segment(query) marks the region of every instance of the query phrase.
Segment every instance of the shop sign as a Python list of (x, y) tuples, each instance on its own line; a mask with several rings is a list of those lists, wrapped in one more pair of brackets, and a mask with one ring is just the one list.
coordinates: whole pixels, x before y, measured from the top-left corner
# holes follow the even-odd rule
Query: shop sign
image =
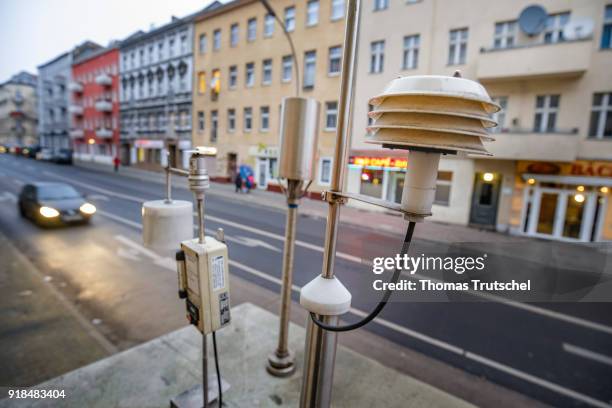
[(155, 148), (160, 149), (164, 147), (164, 141), (160, 140), (139, 139), (134, 141), (134, 145), (135, 147), (144, 148)]
[(260, 144), (256, 146), (250, 146), (248, 152), (250, 156), (260, 157), (265, 158), (277, 158), (279, 155), (279, 148), (276, 146), (268, 146)]
[(523, 173), (557, 175), (589, 176), (592, 177), (612, 177), (612, 162), (592, 161), (577, 161), (570, 163), (538, 162), (519, 162), (518, 166), (518, 172)]
[(366, 167), (398, 168), (404, 169), (407, 168), (407, 159), (396, 158), (390, 157), (378, 157), (356, 156), (351, 156), (349, 159), (349, 164)]

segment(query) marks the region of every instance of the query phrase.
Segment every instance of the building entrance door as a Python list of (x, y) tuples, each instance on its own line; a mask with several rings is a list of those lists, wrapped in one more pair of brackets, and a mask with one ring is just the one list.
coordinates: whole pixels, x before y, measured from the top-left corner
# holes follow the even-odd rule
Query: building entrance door
[(501, 181), (499, 176), (491, 173), (476, 173), (470, 213), (470, 223), (479, 227), (491, 228), (495, 228), (496, 224), (498, 203)]

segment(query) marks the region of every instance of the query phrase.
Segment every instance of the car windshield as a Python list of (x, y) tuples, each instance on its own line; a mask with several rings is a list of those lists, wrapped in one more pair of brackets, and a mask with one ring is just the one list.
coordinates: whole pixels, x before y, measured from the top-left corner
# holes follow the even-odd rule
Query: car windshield
[(82, 196), (74, 189), (70, 186), (66, 185), (49, 185), (47, 186), (42, 186), (38, 187), (38, 195), (39, 199), (48, 200), (57, 200), (61, 199), (78, 198)]

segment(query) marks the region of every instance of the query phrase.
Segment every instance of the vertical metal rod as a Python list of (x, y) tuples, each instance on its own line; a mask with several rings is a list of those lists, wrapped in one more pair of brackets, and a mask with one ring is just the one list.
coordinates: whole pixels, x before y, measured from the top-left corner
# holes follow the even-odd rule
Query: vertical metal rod
[(296, 233), (296, 229), (298, 206), (303, 182), (300, 180), (287, 180), (287, 191), (286, 189), (288, 207), (286, 220), (285, 239), (282, 270), (281, 302), (279, 313), (279, 336), (276, 350), (268, 358), (267, 371), (274, 376), (283, 377), (290, 375), (295, 371), (295, 359), (294, 354), (288, 349), (288, 341), (289, 325), (291, 304), (292, 282)]
[(286, 355), (288, 350), (287, 342), (288, 340), (288, 328), (291, 300), (294, 253), (295, 233), (297, 214), (298, 209), (297, 204), (290, 204), (288, 208), (286, 226), (283, 265), (282, 287), (281, 300), (281, 316), (277, 354)]
[(208, 366), (207, 343), (207, 338), (206, 334), (202, 334), (202, 370), (203, 384), (202, 382), (203, 388), (203, 408), (207, 408), (209, 404), (208, 403)]
[[(339, 103), (338, 122), (331, 185), (331, 191), (342, 191), (344, 183), (344, 170), (347, 163), (347, 158), (350, 139), (349, 134), (355, 79), (355, 69), (359, 31), (361, 0), (348, 0), (347, 5)], [(314, 324), (309, 317), (307, 324), (307, 333), (302, 390), (300, 401), (300, 408), (325, 408), (330, 406), (337, 339), (336, 333), (323, 330)], [(336, 199), (329, 200), (323, 263), (321, 277), (333, 279), (337, 236), (340, 211), (340, 204)], [(338, 318), (334, 316), (320, 316), (321, 320), (329, 324), (337, 324)]]
[(166, 183), (166, 203), (170, 203), (172, 201), (171, 194), (171, 173), (168, 165), (165, 169)]
[(206, 241), (204, 237), (205, 233), (204, 224), (204, 200), (202, 199), (197, 199), (197, 203), (198, 223), (198, 227), (199, 243), (202, 244)]

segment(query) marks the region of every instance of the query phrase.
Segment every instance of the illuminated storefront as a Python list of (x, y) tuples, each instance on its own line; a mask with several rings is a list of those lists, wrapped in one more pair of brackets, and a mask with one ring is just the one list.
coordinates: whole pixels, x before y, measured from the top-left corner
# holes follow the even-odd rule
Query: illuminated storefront
[(520, 211), (515, 231), (522, 234), (551, 239), (588, 242), (608, 240), (612, 240), (612, 211), (608, 203), (609, 192), (612, 188), (612, 162), (577, 161), (572, 163), (517, 162), (518, 186), (516, 193), (520, 198), (513, 207), (513, 211)]

